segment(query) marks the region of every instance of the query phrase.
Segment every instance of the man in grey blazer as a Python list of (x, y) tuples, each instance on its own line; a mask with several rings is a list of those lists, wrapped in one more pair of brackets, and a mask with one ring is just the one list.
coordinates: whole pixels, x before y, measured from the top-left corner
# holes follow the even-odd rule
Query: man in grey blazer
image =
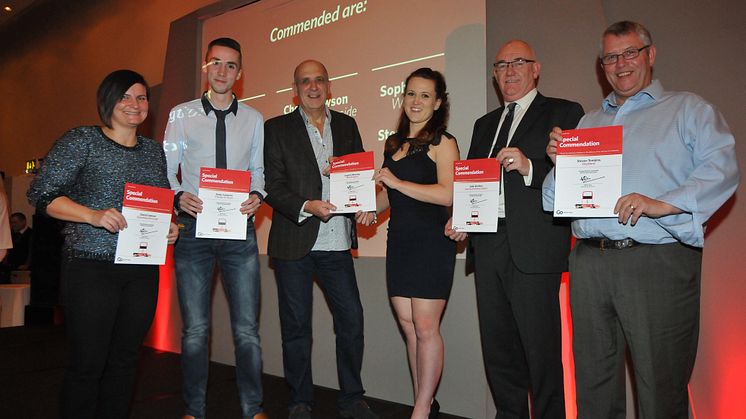
[(313, 405), (311, 359), (312, 337), (312, 295), (314, 274), (319, 280), (331, 308), (336, 335), (336, 356), (340, 390), (338, 405), (340, 416), (347, 418), (377, 418), (362, 398), (364, 393), (361, 377), (363, 350), (363, 314), (350, 249), (356, 246), (355, 221), (351, 217), (331, 214), (335, 208), (329, 201), (329, 159), (364, 150), (355, 120), (344, 114), (327, 109), (326, 102), (331, 92), (327, 69), (318, 61), (306, 60), (295, 68), (293, 89), (300, 106), (289, 114), (276, 117), (265, 122), (265, 172), (267, 200), (274, 210), (267, 251), (272, 258), (277, 279), (283, 350), (284, 373), (291, 390), (289, 419), (310, 419)]

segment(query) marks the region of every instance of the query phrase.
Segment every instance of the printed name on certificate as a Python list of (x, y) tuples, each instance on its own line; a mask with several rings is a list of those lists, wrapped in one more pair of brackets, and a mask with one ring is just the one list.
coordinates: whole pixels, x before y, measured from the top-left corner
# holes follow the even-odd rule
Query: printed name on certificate
[(331, 163), (330, 172), (330, 201), (336, 208), (335, 213), (355, 213), (359, 211), (376, 211), (375, 183), (373, 179), (374, 167), (374, 155), (371, 151), (345, 155), (336, 159)]
[(558, 143), (555, 170), (555, 188), (554, 217), (614, 217), (613, 208), (621, 195), (623, 130), (622, 126), (603, 127), (568, 130), (562, 132), (562, 141)]
[(500, 180), (500, 165), (497, 159), (491, 158), (462, 160), (454, 162), (454, 175), (452, 221), (452, 229), (465, 232), (496, 232), (498, 227), (499, 190)]
[(241, 204), (249, 198), (251, 175), (249, 171), (223, 169), (203, 167), (200, 172), (199, 197), (203, 202), (203, 210), (197, 217), (195, 234), (197, 239), (229, 239), (242, 240), (246, 239), (246, 233), (248, 217), (240, 212)]
[(117, 244), (115, 255), (115, 264), (163, 265), (165, 263), (167, 247), (167, 239), (173, 210), (174, 192), (169, 189), (130, 183), (125, 184), (122, 214), (127, 222), (127, 227), (118, 233)]

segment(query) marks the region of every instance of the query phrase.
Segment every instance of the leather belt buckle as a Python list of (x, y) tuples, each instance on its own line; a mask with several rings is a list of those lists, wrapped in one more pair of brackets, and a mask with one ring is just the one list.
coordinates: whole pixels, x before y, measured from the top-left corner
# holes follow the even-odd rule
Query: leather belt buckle
[(601, 250), (619, 250), (632, 247), (638, 244), (634, 239), (628, 238), (618, 240), (614, 240), (606, 238), (591, 238), (586, 241), (593, 246), (598, 248)]

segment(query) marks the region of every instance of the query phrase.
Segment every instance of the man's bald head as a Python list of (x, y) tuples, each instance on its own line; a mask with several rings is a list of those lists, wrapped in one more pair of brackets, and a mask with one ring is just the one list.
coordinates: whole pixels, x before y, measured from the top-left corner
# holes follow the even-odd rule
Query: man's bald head
[(541, 66), (532, 47), (526, 42), (522, 40), (512, 40), (505, 43), (500, 49), (496, 55), (494, 67), (494, 75), (505, 102), (513, 102), (523, 97), (536, 87), (540, 71)]
[(294, 74), (294, 82), (297, 84), (299, 80), (300, 73), (304, 70), (310, 68), (319, 68), (328, 80), (328, 72), (325, 66), (320, 62), (316, 60), (310, 59), (302, 62), (295, 67)]

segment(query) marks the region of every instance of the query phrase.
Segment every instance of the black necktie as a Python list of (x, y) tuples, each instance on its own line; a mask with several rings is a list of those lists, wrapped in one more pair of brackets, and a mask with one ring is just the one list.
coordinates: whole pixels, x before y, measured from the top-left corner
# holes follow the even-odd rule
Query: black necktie
[(495, 158), (499, 150), (503, 148), (507, 145), (508, 137), (513, 120), (514, 110), (516, 106), (515, 102), (508, 105), (508, 111), (505, 117), (492, 150), (489, 156), (491, 158)]
[(225, 118), (226, 114), (230, 112), (230, 110), (217, 110), (213, 109), (217, 118), (216, 129), (216, 168), (227, 168), (226, 141), (226, 131)]

